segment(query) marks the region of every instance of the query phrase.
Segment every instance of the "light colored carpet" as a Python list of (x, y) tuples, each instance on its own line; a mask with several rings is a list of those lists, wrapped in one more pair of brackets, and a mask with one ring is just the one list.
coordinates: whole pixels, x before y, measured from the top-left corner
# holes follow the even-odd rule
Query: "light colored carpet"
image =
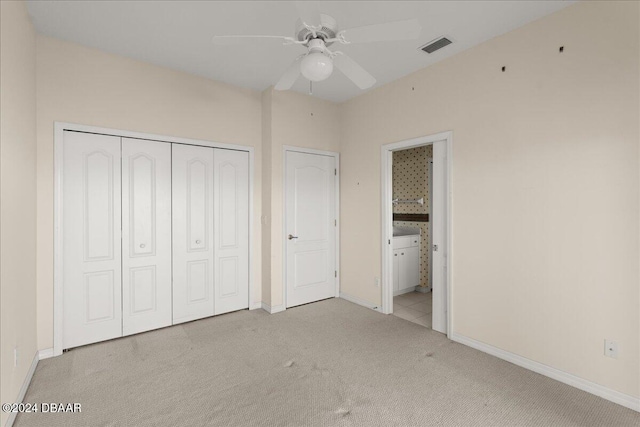
[(40, 362), (24, 402), (81, 402), (81, 414), (20, 414), (16, 426), (401, 426), (640, 426), (640, 414), (449, 340), (427, 328), (393, 316), (386, 316), (339, 299), (331, 299), (270, 315), (261, 310), (238, 312), (73, 350), (59, 357)]

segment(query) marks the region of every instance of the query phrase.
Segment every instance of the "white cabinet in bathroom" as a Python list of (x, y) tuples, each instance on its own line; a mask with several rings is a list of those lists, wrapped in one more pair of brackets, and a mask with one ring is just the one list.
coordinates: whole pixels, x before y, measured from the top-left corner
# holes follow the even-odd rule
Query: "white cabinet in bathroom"
[(396, 293), (400, 288), (399, 289), (400, 277), (400, 251), (401, 250), (398, 249), (394, 250), (393, 265), (393, 285), (394, 295), (395, 297)]
[(413, 291), (420, 283), (420, 275), (419, 271), (420, 259), (420, 235), (411, 235), (409, 236), (394, 237), (393, 242), (394, 251), (393, 264), (393, 273), (394, 295), (398, 295)]

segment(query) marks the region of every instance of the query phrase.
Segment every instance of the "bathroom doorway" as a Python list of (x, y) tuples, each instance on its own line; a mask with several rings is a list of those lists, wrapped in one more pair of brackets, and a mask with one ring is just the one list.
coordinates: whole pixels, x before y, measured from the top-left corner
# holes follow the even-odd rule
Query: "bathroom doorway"
[(450, 165), (448, 161), (451, 142), (451, 131), (440, 134), (382, 146), (382, 186), (383, 190), (382, 207), (383, 228), (382, 255), (383, 278), (382, 285), (382, 311), (449, 335), (450, 327), (449, 293), (450, 231), (450, 193), (449, 189)]
[(393, 253), (393, 315), (423, 326), (432, 327), (432, 305), (431, 230), (430, 216), (432, 203), (432, 193), (433, 145), (429, 144), (392, 152), (392, 185), (393, 235), (392, 241)]

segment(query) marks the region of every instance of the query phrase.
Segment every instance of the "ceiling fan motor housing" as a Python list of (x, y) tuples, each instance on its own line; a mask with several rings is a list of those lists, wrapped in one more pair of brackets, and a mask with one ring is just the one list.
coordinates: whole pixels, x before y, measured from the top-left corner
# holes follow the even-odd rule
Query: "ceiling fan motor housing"
[[(316, 31), (316, 37), (326, 40), (335, 38), (337, 31), (337, 22), (333, 17), (324, 14), (320, 14), (320, 29)], [(296, 37), (298, 41), (305, 41), (314, 38), (312, 33), (299, 18), (296, 24)], [(332, 44), (331, 42), (325, 44), (328, 46)], [(312, 23), (306, 23), (309, 25), (315, 25)]]

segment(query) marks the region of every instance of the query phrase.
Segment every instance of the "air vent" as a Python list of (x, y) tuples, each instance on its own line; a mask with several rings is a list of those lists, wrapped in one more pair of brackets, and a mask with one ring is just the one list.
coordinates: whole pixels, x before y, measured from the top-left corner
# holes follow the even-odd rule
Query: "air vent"
[(452, 43), (453, 42), (445, 37), (443, 37), (432, 41), (425, 45), (419, 48), (423, 51), (429, 54), (430, 54)]

